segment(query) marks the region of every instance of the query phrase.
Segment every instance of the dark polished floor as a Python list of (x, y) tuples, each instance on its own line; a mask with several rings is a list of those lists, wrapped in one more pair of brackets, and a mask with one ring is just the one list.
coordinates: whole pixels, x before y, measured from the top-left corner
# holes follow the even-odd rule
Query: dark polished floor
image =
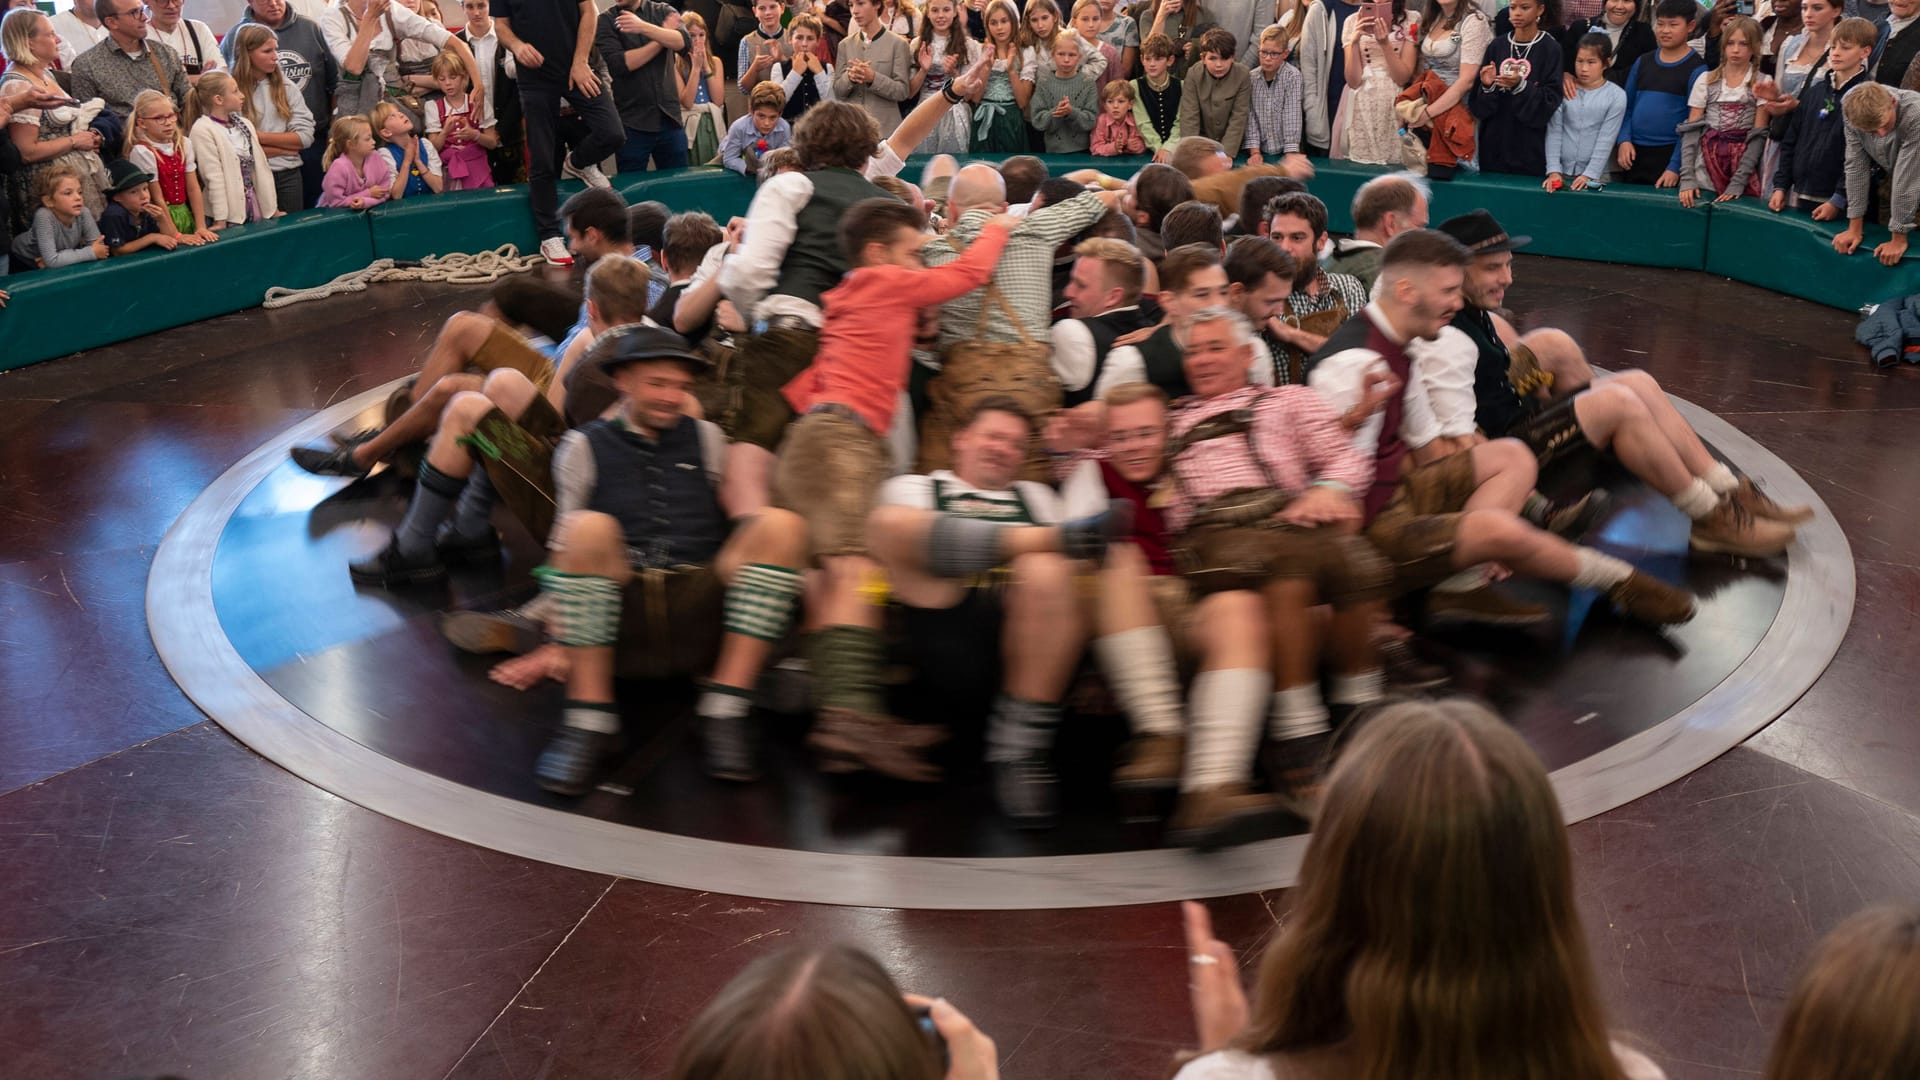
[[(165, 528), (207, 483), (267, 436), (322, 407), (403, 373), (444, 315), (472, 301), (476, 291), (394, 285), (357, 297), (235, 316), (0, 377), (0, 708), (0, 1056), (8, 1076), (101, 1078), (175, 1071), (195, 1079), (655, 1076), (686, 1019), (747, 960), (792, 940), (854, 939), (876, 951), (910, 987), (947, 995), (997, 1038), (1009, 1077), (1155, 1077), (1190, 1034), (1176, 911), (1168, 906), (1053, 912), (913, 912), (809, 906), (691, 893), (510, 858), (411, 829), (332, 797), (258, 759), (201, 718), (154, 659), (143, 612), (146, 565)], [(1875, 372), (1852, 345), (1849, 315), (1697, 275), (1523, 259), (1511, 302), (1529, 325), (1560, 325), (1585, 340), (1599, 364), (1650, 368), (1672, 391), (1728, 418), (1799, 470), (1834, 510), (1855, 550), (1860, 585), (1853, 623), (1837, 660), (1798, 705), (1753, 739), (1679, 783), (1573, 829), (1583, 912), (1614, 1018), (1680, 1079), (1756, 1075), (1796, 965), (1819, 934), (1865, 903), (1920, 894), (1920, 732), (1911, 721), (1920, 670), (1910, 659), (1920, 598), (1920, 560), (1907, 545), (1920, 527), (1920, 488), (1905, 448), (1920, 408), (1920, 371)], [(1227, 937), (1250, 951), (1272, 934), (1286, 902), (1276, 893), (1213, 904)]]

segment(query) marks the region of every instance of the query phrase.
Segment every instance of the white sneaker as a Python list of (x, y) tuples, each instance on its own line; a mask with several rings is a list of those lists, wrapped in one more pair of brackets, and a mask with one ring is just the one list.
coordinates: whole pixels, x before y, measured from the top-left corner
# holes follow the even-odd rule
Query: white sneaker
[(556, 266), (571, 266), (574, 260), (568, 248), (567, 241), (559, 237), (551, 237), (541, 242), (540, 253), (548, 264)]
[(563, 157), (562, 172), (565, 177), (579, 180), (591, 188), (611, 189), (611, 182), (596, 165), (590, 164), (583, 167), (577, 167), (572, 164), (570, 157)]

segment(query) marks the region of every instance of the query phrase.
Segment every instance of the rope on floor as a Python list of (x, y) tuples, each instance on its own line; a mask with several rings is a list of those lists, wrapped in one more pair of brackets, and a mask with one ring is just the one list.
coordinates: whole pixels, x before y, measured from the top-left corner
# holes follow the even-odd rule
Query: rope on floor
[(495, 249), (472, 254), (456, 253), (417, 260), (378, 259), (363, 269), (346, 273), (322, 285), (303, 289), (276, 286), (267, 290), (262, 306), (267, 309), (281, 308), (295, 303), (349, 293), (363, 292), (373, 283), (408, 281), (442, 282), (453, 284), (489, 284), (506, 275), (531, 271), (543, 261), (539, 254), (521, 256), (515, 245), (505, 244)]

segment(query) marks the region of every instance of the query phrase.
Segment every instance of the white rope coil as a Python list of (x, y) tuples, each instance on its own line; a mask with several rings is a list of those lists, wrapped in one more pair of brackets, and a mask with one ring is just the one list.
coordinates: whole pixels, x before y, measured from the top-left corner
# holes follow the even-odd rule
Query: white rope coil
[(373, 283), (407, 281), (444, 282), (454, 284), (489, 284), (506, 275), (531, 271), (543, 261), (539, 254), (522, 256), (515, 245), (505, 244), (495, 249), (472, 254), (456, 253), (401, 263), (389, 258), (378, 259), (365, 268), (343, 274), (322, 285), (301, 289), (275, 286), (267, 291), (262, 306), (267, 309), (281, 308), (295, 303), (349, 293), (363, 292)]

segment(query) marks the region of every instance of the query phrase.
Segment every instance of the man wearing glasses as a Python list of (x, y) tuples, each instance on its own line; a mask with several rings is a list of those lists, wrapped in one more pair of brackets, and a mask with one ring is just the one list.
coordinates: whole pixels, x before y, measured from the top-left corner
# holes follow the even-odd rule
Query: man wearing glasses
[(109, 111), (125, 123), (135, 98), (142, 90), (153, 89), (169, 94), (178, 109), (185, 109), (189, 93), (188, 75), (179, 54), (164, 43), (146, 40), (151, 10), (137, 0), (96, 0), (95, 11), (109, 37), (75, 59), (72, 72), (72, 91), (81, 101), (97, 96), (105, 101)]

